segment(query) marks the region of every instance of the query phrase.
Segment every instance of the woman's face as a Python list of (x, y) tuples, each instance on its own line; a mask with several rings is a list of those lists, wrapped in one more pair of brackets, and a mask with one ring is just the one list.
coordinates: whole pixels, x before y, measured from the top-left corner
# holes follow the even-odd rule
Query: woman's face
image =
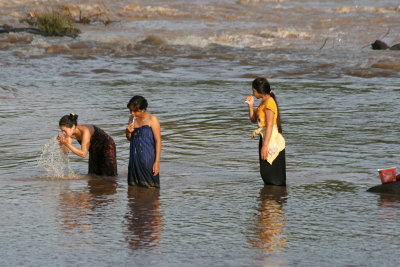
[(66, 138), (71, 137), (74, 131), (75, 127), (75, 125), (73, 125), (72, 128), (70, 128), (66, 126), (60, 126), (60, 128), (63, 134)]
[(130, 106), (129, 111), (130, 109), (130, 114), (136, 118), (138, 117), (142, 117), (145, 112), (145, 110), (139, 110), (135, 108), (132, 106)]
[(262, 96), (262, 95), (257, 92), (253, 87), (252, 89), (254, 97), (258, 99), (263, 97)]

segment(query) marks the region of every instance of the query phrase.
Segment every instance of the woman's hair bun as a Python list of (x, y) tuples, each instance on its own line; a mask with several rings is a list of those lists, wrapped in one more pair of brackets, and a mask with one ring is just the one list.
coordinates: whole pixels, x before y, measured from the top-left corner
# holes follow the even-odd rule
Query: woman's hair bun
[(69, 115), (71, 120), (76, 121), (78, 117), (78, 115), (73, 113), (69, 113), (71, 114)]
[(72, 128), (74, 124), (76, 127), (77, 125), (77, 121), (78, 115), (77, 115), (73, 113), (68, 114), (70, 115), (66, 115), (61, 118), (59, 122), (59, 126), (67, 126), (68, 128)]

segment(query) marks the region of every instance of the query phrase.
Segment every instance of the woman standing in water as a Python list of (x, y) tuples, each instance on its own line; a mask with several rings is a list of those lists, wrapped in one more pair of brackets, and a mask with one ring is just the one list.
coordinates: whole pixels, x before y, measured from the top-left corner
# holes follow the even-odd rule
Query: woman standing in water
[[(270, 185), (275, 185), (286, 186), (286, 174), (285, 151), (285, 142), (283, 138), (279, 111), (275, 95), (272, 91), (266, 78), (255, 78), (252, 84), (253, 95), (249, 95), (246, 99), (249, 109), (249, 117), (251, 122), (258, 123), (258, 129), (254, 131), (252, 137), (254, 138), (255, 134), (260, 134), (259, 149), (260, 170), (261, 176), (265, 184)], [(253, 107), (254, 103), (254, 97), (262, 100), (255, 112)]]
[(159, 177), (161, 146), (161, 133), (160, 124), (157, 117), (147, 112), (146, 111), (148, 104), (146, 99), (141, 96), (135, 96), (130, 99), (127, 105), (131, 115), (126, 130), (126, 136), (129, 141), (130, 139), (130, 154), (128, 170), (128, 185), (138, 185), (148, 187), (160, 187)]
[[(70, 115), (66, 115), (61, 118), (59, 122), (59, 126), (62, 132), (58, 135), (58, 139), (61, 145), (81, 157), (85, 158), (89, 152), (89, 174), (93, 174), (107, 176), (117, 176), (116, 146), (112, 138), (99, 128), (94, 125), (77, 124), (78, 115), (71, 113)], [(82, 148), (75, 147), (72, 143), (72, 139), (76, 139), (80, 144)]]

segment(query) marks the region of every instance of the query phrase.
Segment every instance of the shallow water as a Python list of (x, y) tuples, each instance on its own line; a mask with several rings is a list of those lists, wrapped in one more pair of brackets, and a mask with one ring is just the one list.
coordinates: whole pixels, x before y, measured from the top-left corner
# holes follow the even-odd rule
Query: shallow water
[[(185, 266), (189, 265), (234, 266), (398, 266), (400, 198), (369, 193), (365, 189), (380, 183), (376, 169), (397, 166), (399, 112), (396, 106), (400, 99), (399, 51), (371, 51), (369, 44), (379, 38), (390, 44), (400, 42), (399, 6), (397, 1), (332, 1), (321, 3), (314, 1), (148, 1), (112, 1), (83, 1), (65, 1), (70, 10), (82, 9), (87, 15), (99, 10), (115, 22), (105, 26), (98, 20), (89, 25), (77, 25), (84, 32), (77, 38), (47, 38), (24, 33), (0, 35), (0, 214), (0, 262), (2, 266), (29, 265), (126, 265)], [(45, 170), (36, 165), (43, 146), (58, 133), (58, 119), (71, 112), (78, 114), (80, 123), (94, 123), (111, 135), (116, 142), (119, 177), (113, 179), (87, 176), (87, 161), (70, 154), (70, 164), (76, 176), (62, 179), (48, 178)], [(264, 187), (258, 171), (258, 141), (250, 138), (254, 125), (250, 124), (244, 99), (251, 91), (251, 82), (256, 75), (267, 76), (278, 98), (286, 144), (288, 186), (284, 188)], [(126, 181), (129, 146), (124, 133), (129, 116), (126, 104), (133, 94), (141, 94), (149, 100), (149, 111), (160, 119), (162, 130), (161, 190), (128, 187)], [(16, 24), (28, 11), (38, 9), (34, 1), (0, 1), (0, 23)]]

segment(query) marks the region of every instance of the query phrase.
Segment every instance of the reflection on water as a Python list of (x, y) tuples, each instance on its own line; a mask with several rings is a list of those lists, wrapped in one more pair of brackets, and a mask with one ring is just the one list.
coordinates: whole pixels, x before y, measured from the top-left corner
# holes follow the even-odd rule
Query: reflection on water
[(258, 213), (256, 217), (254, 228), (255, 237), (251, 241), (252, 246), (259, 248), (265, 252), (271, 253), (280, 251), (285, 245), (286, 247), (287, 239), (284, 235), (284, 222), (286, 219), (284, 213), (283, 207), (286, 201), (287, 190), (286, 187), (278, 186), (264, 186), (260, 191)]
[(117, 190), (117, 185), (116, 178), (114, 177), (103, 177), (101, 178), (92, 178), (88, 180), (88, 186), (91, 198), (91, 209), (95, 210), (94, 209), (108, 203), (113, 201), (114, 200), (106, 197), (106, 196), (115, 194)]
[(382, 234), (394, 236), (398, 235), (398, 225), (397, 223), (399, 218), (398, 215), (398, 210), (400, 207), (400, 196), (392, 194), (380, 194), (378, 201), (379, 209), (380, 207), (379, 214), (379, 221), (378, 219), (379, 226), (378, 226)]
[(129, 186), (128, 191), (128, 212), (125, 217), (128, 231), (125, 235), (131, 249), (136, 250), (141, 248), (158, 246), (160, 242), (161, 232), (163, 231), (162, 224), (162, 216), (159, 210), (160, 205), (159, 200), (160, 188), (148, 188), (133, 186)]
[(60, 195), (60, 204), (59, 209), (61, 212), (61, 216), (62, 228), (63, 231), (72, 233), (76, 231), (80, 234), (84, 234), (91, 231), (91, 224), (89, 220), (89, 206), (90, 194), (83, 192), (78, 192), (68, 191), (70, 192), (65, 192)]
[[(156, 259), (160, 265), (180, 266), (192, 264), (196, 266), (260, 266), (278, 262), (285, 266), (399, 266), (400, 233), (398, 229), (400, 202), (386, 199), (364, 191), (379, 182), (376, 169), (397, 164), (400, 109), (395, 107), (400, 101), (400, 53), (396, 51), (373, 51), (368, 44), (388, 33), (382, 40), (394, 45), (400, 24), (397, 0), (332, 1), (227, 1), (139, 1), (134, 1), (72, 0), (68, 4), (81, 7), (83, 15), (103, 2), (117, 15), (119, 23), (82, 25), (82, 34), (77, 39), (38, 36), (26, 33), (0, 34), (0, 193), (1, 205), (0, 266), (41, 265), (60, 257), (54, 265), (94, 265), (102, 258), (103, 265), (126, 265), (127, 260), (146, 262)], [(36, 167), (42, 145), (59, 132), (58, 121), (61, 114), (78, 113), (83, 123), (95, 123), (112, 136), (117, 145), (119, 169), (127, 170), (130, 146), (125, 137), (126, 103), (133, 94), (141, 94), (149, 100), (149, 111), (158, 116), (163, 130), (162, 194), (156, 189), (128, 188), (125, 175), (119, 175), (118, 183), (100, 178), (47, 176), (45, 170)], [(251, 92), (251, 80), (258, 75), (268, 77), (278, 97), (287, 141), (288, 195), (286, 200), (286, 188), (267, 187), (262, 189), (254, 143), (249, 138), (254, 126), (248, 122), (248, 110), (243, 98)], [(18, 25), (19, 18), (42, 2), (48, 3), (57, 1), (0, 0), (0, 24)], [(87, 173), (87, 159), (70, 156), (71, 167), (76, 175)]]
[(99, 208), (103, 207), (114, 200), (106, 196), (116, 194), (117, 183), (114, 178), (107, 178), (91, 177), (90, 175), (88, 182), (88, 190), (83, 192), (81, 191), (78, 192), (70, 190), (65, 190), (60, 195), (58, 210), (62, 213), (59, 217), (62, 226), (61, 227), (64, 232), (73, 235), (78, 233), (80, 234), (79, 239), (82, 239), (84, 243), (89, 243), (88, 238), (93, 229), (92, 217), (103, 214), (105, 216), (102, 212), (94, 212)]

